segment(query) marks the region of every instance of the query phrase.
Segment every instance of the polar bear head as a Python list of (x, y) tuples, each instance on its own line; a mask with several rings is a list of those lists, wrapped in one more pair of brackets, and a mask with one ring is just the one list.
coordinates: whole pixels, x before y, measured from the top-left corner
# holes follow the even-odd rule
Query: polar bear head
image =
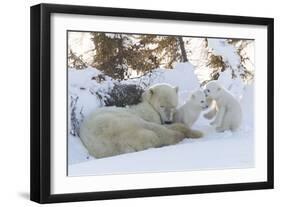
[(191, 101), (194, 105), (198, 106), (203, 110), (207, 109), (208, 107), (208, 105), (205, 94), (202, 90), (195, 90), (197, 91), (193, 91), (190, 95), (189, 101)]
[(168, 84), (160, 83), (162, 84), (156, 84), (148, 88), (143, 94), (143, 101), (146, 101), (151, 104), (151, 105), (154, 109), (154, 110), (158, 112), (160, 116), (162, 124), (169, 124), (173, 122), (174, 113), (175, 113), (177, 105), (178, 105), (178, 87), (174, 87)]
[(221, 85), (215, 81), (211, 81), (206, 84), (204, 92), (206, 97), (209, 98), (216, 99), (220, 97), (220, 93), (221, 93), (223, 89)]

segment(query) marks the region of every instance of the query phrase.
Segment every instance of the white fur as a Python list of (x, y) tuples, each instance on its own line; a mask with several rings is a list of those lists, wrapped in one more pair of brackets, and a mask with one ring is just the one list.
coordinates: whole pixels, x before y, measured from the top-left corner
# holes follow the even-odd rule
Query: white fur
[(216, 101), (217, 109), (217, 114), (215, 119), (213, 123), (212, 124), (217, 127), (216, 128), (217, 131), (220, 132), (227, 130), (235, 131), (236, 130), (240, 127), (242, 119), (242, 112), (241, 107), (238, 101), (225, 89), (215, 81), (210, 81), (212, 82), (207, 83), (204, 91), (207, 98), (210, 98), (215, 100)]
[(210, 119), (209, 120), (214, 118), (218, 110), (217, 107), (216, 101), (212, 99), (209, 97), (210, 98), (206, 98), (209, 108), (208, 112), (204, 114), (204, 116), (206, 119)]
[(153, 147), (159, 147), (174, 144), (180, 141), (186, 137), (200, 137), (201, 133), (197, 131), (193, 131), (187, 128), (182, 124), (177, 123), (168, 125), (160, 125), (165, 123), (169, 123), (173, 121), (173, 115), (178, 103), (178, 89), (167, 84), (158, 84), (151, 87), (144, 92), (142, 102), (139, 104), (128, 108), (110, 107), (104, 107), (97, 110), (84, 120), (80, 129), (80, 136), (83, 143), (88, 150), (90, 154), (97, 158), (106, 157), (125, 153), (138, 151)]
[(193, 92), (192, 92), (188, 99), (183, 105), (178, 108), (175, 114), (175, 121), (178, 122), (183, 123), (188, 127), (192, 127), (192, 126), (198, 118), (201, 112), (206, 109), (208, 108), (208, 106), (204, 92), (200, 90), (198, 90)]

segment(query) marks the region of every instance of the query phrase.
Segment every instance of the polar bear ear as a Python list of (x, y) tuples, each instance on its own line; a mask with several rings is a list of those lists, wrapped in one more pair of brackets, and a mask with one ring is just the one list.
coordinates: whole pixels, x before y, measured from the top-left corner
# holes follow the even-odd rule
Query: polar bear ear
[(144, 100), (149, 100), (152, 96), (154, 94), (154, 90), (151, 88), (149, 89), (143, 93), (142, 98)]
[(176, 85), (174, 88), (176, 92), (177, 94), (179, 90), (179, 89), (178, 85), (177, 87)]
[(156, 91), (152, 88), (150, 88), (148, 92), (149, 92), (150, 98), (155, 92)]

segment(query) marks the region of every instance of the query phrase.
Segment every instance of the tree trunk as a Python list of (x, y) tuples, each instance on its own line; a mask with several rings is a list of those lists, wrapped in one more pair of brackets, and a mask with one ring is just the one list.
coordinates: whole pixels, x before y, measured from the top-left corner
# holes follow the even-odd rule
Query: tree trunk
[(182, 62), (188, 62), (186, 51), (185, 49), (184, 42), (182, 37), (178, 37), (178, 39), (180, 47), (181, 52), (182, 56), (181, 54), (182, 58)]

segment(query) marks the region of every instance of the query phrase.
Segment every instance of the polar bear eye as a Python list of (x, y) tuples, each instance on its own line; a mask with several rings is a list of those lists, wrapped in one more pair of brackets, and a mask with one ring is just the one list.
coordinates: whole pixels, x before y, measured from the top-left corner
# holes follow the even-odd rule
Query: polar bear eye
[(210, 91), (208, 88), (207, 90), (208, 94)]
[(202, 101), (201, 99), (201, 103), (204, 103), (203, 99)]

